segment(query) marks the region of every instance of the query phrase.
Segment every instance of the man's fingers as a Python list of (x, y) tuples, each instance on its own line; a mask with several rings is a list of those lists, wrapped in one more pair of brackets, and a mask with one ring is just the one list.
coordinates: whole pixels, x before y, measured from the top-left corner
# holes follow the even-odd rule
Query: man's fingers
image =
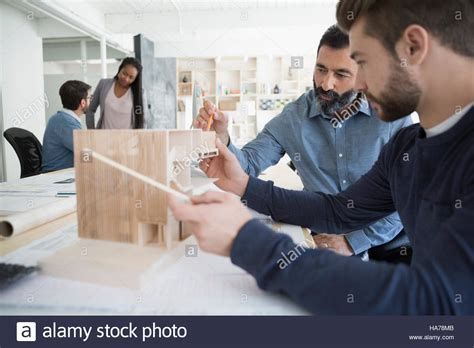
[(332, 243), (330, 242), (332, 242), (331, 238), (326, 237), (328, 236), (316, 235), (318, 236), (313, 236), (313, 239), (318, 248), (328, 248)]
[(202, 108), (205, 112), (208, 119), (211, 115), (213, 115), (217, 114), (216, 111), (217, 109), (213, 103), (209, 101), (207, 101), (203, 104), (203, 108)]
[(208, 100), (206, 100), (203, 104), (203, 109), (205, 110), (207, 118), (206, 117), (206, 121), (212, 114), (214, 117), (214, 119), (221, 120), (219, 119), (223, 119), (223, 113), (218, 111), (216, 106), (211, 102)]
[(202, 168), (200, 169), (207, 168), (210, 166), (211, 160), (210, 158), (204, 158), (206, 159), (202, 159), (199, 163), (199, 167)]
[(218, 111), (214, 113), (214, 119), (217, 120), (224, 120), (225, 117), (223, 112), (219, 111)]
[(207, 111), (213, 111), (215, 107), (215, 105), (209, 100), (205, 100), (203, 104), (203, 106), (206, 110)]
[(210, 115), (208, 111), (204, 108), (201, 108), (199, 112), (199, 117), (203, 119), (202, 120), (207, 122), (208, 118), (209, 120)]
[(329, 235), (323, 234), (319, 234), (312, 237), (314, 238), (314, 239), (320, 242), (327, 242), (332, 240), (331, 236)]
[(209, 169), (209, 164), (207, 162), (201, 161), (199, 164), (199, 168), (205, 172)]
[(207, 126), (207, 122), (200, 114), (193, 122), (193, 124), (194, 128), (201, 129), (205, 129)]
[(201, 195), (191, 197), (191, 201), (195, 204), (204, 204), (217, 203), (221, 203), (226, 201), (230, 198), (228, 193), (219, 192), (215, 191), (208, 191)]
[(169, 206), (173, 214), (177, 220), (184, 221), (193, 221), (197, 222), (201, 220), (200, 208), (191, 204), (187, 203), (182, 203), (177, 200), (173, 195), (169, 194), (167, 196), (168, 198)]

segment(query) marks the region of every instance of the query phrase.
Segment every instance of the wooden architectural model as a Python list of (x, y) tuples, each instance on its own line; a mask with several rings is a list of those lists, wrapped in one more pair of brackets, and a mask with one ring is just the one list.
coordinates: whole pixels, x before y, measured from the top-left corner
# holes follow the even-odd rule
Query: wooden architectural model
[(215, 145), (215, 132), (204, 132), (197, 130), (83, 130), (74, 132), (75, 173), (76, 179), (78, 224), (79, 237), (84, 238), (122, 242), (140, 245), (154, 244), (163, 245), (169, 248), (174, 240), (179, 240), (183, 234), (183, 226), (174, 219), (168, 208), (168, 201), (166, 193), (98, 160), (94, 160), (91, 150), (133, 170), (187, 195), (191, 194), (195, 187), (191, 175), (191, 167), (200, 159), (215, 156), (219, 153)]

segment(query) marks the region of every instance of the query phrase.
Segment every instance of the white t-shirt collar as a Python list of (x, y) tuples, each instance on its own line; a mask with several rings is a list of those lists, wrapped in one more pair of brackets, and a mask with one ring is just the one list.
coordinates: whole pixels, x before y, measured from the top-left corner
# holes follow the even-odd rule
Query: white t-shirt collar
[(439, 124), (431, 128), (425, 129), (424, 129), (427, 138), (439, 135), (447, 131), (451, 128), (462, 119), (462, 118), (473, 105), (474, 107), (474, 102), (471, 102), (471, 103), (467, 105), (462, 109), (460, 111), (455, 113), (451, 116)]

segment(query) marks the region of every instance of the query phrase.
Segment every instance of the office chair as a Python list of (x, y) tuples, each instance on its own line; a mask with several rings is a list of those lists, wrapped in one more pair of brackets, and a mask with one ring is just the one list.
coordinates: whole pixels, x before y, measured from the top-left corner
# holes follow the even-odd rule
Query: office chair
[(291, 161), (287, 163), (287, 165), (290, 169), (296, 173), (297, 173), (297, 170), (293, 162)]
[(404, 263), (409, 265), (411, 263), (412, 253), (412, 249), (410, 245), (409, 239), (404, 230), (402, 230), (394, 239), (387, 243), (382, 245), (378, 246), (372, 248), (368, 250), (370, 260), (384, 261), (392, 263)]
[(34, 134), (26, 130), (19, 128), (13, 127), (4, 131), (3, 135), (5, 138), (11, 145), (15, 151), (19, 159), (21, 167), (21, 178), (23, 178), (39, 174), (41, 173), (42, 157), (42, 146), (41, 144)]

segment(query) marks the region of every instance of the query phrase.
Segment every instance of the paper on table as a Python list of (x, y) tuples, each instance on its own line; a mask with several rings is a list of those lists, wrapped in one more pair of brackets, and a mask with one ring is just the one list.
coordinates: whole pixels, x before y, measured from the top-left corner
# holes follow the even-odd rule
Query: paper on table
[(75, 192), (75, 183), (73, 182), (59, 184), (56, 182), (71, 181), (74, 177), (74, 171), (71, 169), (55, 173), (49, 173), (16, 180), (0, 184), (0, 215), (4, 215), (0, 219), (0, 238), (7, 238), (19, 234), (28, 230), (56, 219), (75, 211), (76, 201), (75, 197), (55, 197), (59, 191)]
[(77, 223), (73, 222), (52, 233), (45, 236), (11, 252), (1, 257), (0, 258), (0, 262), (18, 264), (26, 266), (36, 266), (40, 260), (55, 253), (55, 252), (76, 242), (78, 238), (77, 233)]
[(132, 314), (135, 306), (137, 297), (136, 292), (125, 288), (121, 289), (102, 286), (93, 284), (70, 280), (66, 280), (44, 275), (40, 273), (28, 276), (20, 280), (15, 284), (0, 292), (0, 312), (3, 314), (12, 314), (17, 315), (21, 314), (30, 315), (35, 314), (44, 315), (61, 314), (65, 315), (84, 314)]
[(0, 183), (0, 197), (11, 196), (34, 196), (38, 195), (43, 196), (50, 196), (54, 197), (58, 191), (70, 191), (75, 192), (75, 182), (69, 183), (57, 184), (57, 183), (65, 180), (74, 178), (74, 174), (73, 170), (59, 173), (44, 174), (2, 183)]
[[(113, 313), (130, 314), (134, 308), (136, 296), (132, 290), (113, 288), (86, 283), (75, 280), (66, 280), (44, 275), (40, 272), (31, 275), (20, 280), (6, 289), (0, 290), (0, 313), (5, 314), (70, 314)], [(39, 239), (0, 258), (0, 262), (19, 264), (27, 266), (36, 266), (40, 260), (53, 254), (57, 251), (77, 242), (77, 224), (73, 223), (66, 226), (53, 233)]]
[[(40, 273), (20, 281), (6, 291), (1, 292), (0, 301), (0, 310), (4, 313), (72, 314), (77, 313), (137, 314), (210, 315), (304, 315), (308, 313), (284, 296), (265, 292), (259, 289), (254, 279), (243, 270), (232, 264), (229, 258), (209, 254), (197, 249), (196, 257), (186, 257), (186, 248), (195, 247), (197, 243), (194, 237), (190, 237), (159, 259), (142, 277), (142, 286), (140, 290), (112, 287), (45, 275)], [(77, 241), (76, 226), (73, 225), (47, 236), (0, 259), (3, 262), (11, 262), (27, 265), (34, 265), (43, 258)], [(122, 272), (116, 271), (119, 278)]]
[[(308, 313), (285, 297), (280, 295), (266, 292), (258, 288), (255, 279), (240, 268), (232, 264), (229, 258), (214, 255), (198, 250), (194, 257), (186, 256), (185, 251), (187, 247), (198, 246), (194, 237), (189, 237), (181, 246), (176, 248), (169, 256), (173, 261), (167, 264), (166, 258), (156, 263), (153, 268), (142, 278), (146, 279), (135, 312), (141, 314), (202, 315), (304, 315)], [(176, 253), (181, 254), (180, 258), (176, 260)]]
[(36, 208), (58, 201), (58, 197), (47, 196), (29, 195), (16, 195), (12, 196), (7, 196), (9, 197), (0, 196), (0, 216), (5, 216), (23, 212)]
[(251, 209), (252, 216), (259, 221), (277, 232), (285, 234), (292, 238), (294, 242), (303, 246), (309, 247), (311, 245), (306, 242), (302, 227), (296, 225), (292, 225), (281, 223), (275, 221), (269, 216), (261, 214)]
[(39, 226), (74, 212), (76, 208), (76, 197), (68, 197), (66, 198), (57, 198), (54, 202), (22, 212), (0, 218), (0, 237), (7, 238), (17, 235), (35, 227)]

